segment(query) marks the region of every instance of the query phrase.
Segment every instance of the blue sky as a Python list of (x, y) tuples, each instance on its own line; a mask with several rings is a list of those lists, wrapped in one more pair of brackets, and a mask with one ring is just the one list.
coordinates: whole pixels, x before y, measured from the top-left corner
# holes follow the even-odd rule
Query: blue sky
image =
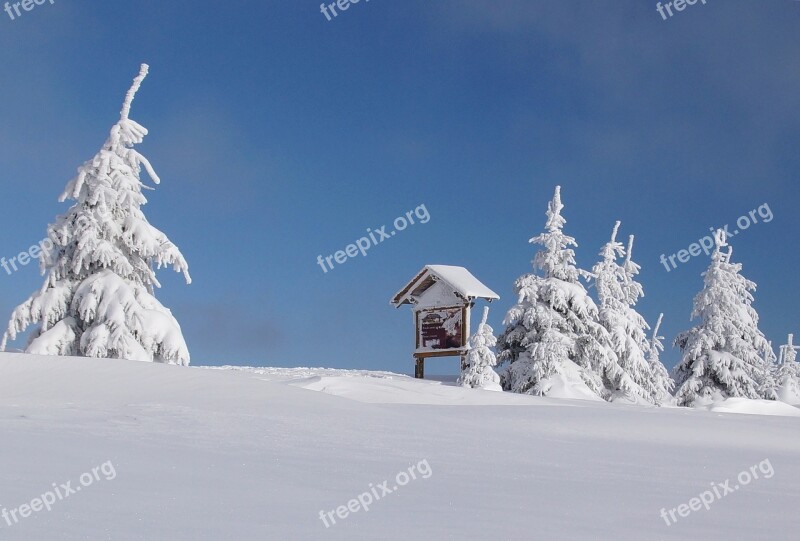
[[(0, 169), (4, 174), (0, 213), (0, 255), (10, 258), (43, 238), (47, 224), (68, 207), (56, 200), (77, 167), (101, 147), (141, 62), (152, 67), (130, 114), (151, 131), (140, 149), (163, 179), (143, 211), (184, 251), (194, 280), (189, 287), (172, 271), (162, 271), (159, 298), (180, 321), (195, 364), (308, 365), (410, 371), (413, 334), (409, 309), (395, 310), (387, 302), (425, 263), (464, 265), (502, 297), (492, 305), (490, 322), (497, 331), (514, 298), (513, 281), (528, 270), (535, 250), (526, 241), (542, 230), (546, 205), (556, 184), (562, 185), (568, 233), (578, 238), (578, 265), (590, 269), (617, 218), (625, 236), (634, 233), (645, 293), (639, 309), (652, 323), (662, 310), (667, 342), (686, 327), (708, 258), (696, 257), (668, 273), (658, 260), (704, 237), (709, 227), (730, 223), (766, 202), (775, 219), (753, 226), (733, 239), (735, 259), (744, 264), (744, 274), (759, 284), (756, 301), (764, 332), (776, 343), (800, 329), (798, 322), (797, 251), (800, 157), (800, 2), (709, 0), (662, 20), (652, 1), (526, 0), (362, 1), (328, 22), (314, 1), (140, 2), (55, 0), (12, 20), (0, 11), (0, 119)], [(325, 274), (316, 261), (423, 203), (431, 217)], [(42, 284), (36, 264), (9, 275), (0, 271), (0, 318)], [(430, 372), (453, 372), (457, 360), (429, 361)], [(669, 347), (663, 359), (672, 366), (679, 354)]]

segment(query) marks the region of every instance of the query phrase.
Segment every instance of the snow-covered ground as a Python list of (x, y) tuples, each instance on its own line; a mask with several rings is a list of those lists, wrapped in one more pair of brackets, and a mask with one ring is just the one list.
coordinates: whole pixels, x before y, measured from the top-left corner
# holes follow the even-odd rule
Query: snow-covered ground
[[(793, 407), (779, 404), (762, 416), (671, 408), (644, 408), (584, 400), (545, 399), (462, 388), (388, 373), (311, 369), (202, 369), (123, 361), (0, 354), (0, 421), (3, 436), (0, 472), (0, 512), (13, 510), (19, 520), (10, 526), (0, 515), (0, 540), (203, 540), (390, 539), (413, 540), (466, 539), (796, 539), (800, 504), (800, 422)], [(76, 492), (37, 512), (21, 507), (68, 482)], [(689, 510), (691, 499), (718, 491), (709, 509)], [(678, 517), (670, 526), (660, 515), (662, 508)], [(750, 411), (754, 405), (732, 403), (725, 409)], [(744, 484), (737, 477), (744, 471), (760, 476)], [(357, 499), (373, 499), (366, 512)], [(327, 512), (327, 529), (319, 511)]]

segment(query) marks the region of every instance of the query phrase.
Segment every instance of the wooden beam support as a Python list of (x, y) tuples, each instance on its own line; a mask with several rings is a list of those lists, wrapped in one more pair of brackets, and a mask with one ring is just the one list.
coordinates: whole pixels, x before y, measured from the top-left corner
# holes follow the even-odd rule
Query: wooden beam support
[(424, 358), (415, 358), (415, 379), (424, 379)]

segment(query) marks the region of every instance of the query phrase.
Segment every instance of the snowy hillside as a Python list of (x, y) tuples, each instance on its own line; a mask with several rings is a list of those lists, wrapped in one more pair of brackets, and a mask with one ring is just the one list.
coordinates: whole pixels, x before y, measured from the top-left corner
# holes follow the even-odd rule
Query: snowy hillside
[[(18, 521), (0, 518), (2, 540), (215, 540), (396, 539), (401, 540), (490, 539), (792, 539), (797, 537), (797, 510), (800, 505), (800, 419), (785, 415), (736, 415), (679, 408), (641, 408), (595, 401), (561, 400), (466, 389), (385, 373), (308, 369), (203, 369), (134, 362), (0, 354), (0, 414), (4, 452), (0, 467), (1, 513)], [(689, 511), (690, 501), (714, 490), (719, 494), (705, 507)], [(41, 497), (58, 488), (62, 496), (43, 510)], [(775, 404), (786, 415), (800, 412), (790, 406)]]

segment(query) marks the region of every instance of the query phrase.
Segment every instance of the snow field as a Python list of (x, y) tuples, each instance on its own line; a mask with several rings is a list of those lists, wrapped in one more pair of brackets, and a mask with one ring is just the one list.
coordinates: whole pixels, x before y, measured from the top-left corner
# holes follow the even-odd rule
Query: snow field
[[(30, 501), (58, 482), (76, 478), (96, 464), (112, 461), (118, 476), (111, 482), (99, 483), (9, 528), (0, 523), (3, 540), (125, 540), (398, 539), (632, 539), (781, 539), (796, 526), (800, 441), (797, 417), (738, 415), (684, 408), (646, 408), (586, 400), (553, 399), (469, 389), (385, 373), (306, 369), (213, 370), (128, 361), (4, 354), (0, 355), (0, 421), (4, 437), (4, 460), (0, 466), (1, 504), (8, 509)], [(689, 501), (710, 486), (768, 458), (775, 476), (749, 485), (668, 527), (659, 512)], [(425, 460), (433, 473), (427, 480), (411, 482), (364, 512), (351, 513), (328, 529), (319, 518), (320, 510), (335, 510), (379, 483)]]

